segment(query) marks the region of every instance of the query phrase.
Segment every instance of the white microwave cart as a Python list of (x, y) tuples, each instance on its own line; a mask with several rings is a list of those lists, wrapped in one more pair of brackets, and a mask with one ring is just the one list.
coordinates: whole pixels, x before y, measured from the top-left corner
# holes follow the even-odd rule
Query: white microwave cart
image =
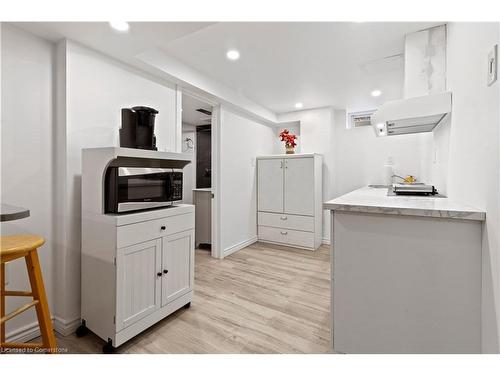
[(108, 353), (146, 329), (182, 307), (189, 308), (193, 295), (194, 271), (194, 238), (195, 218), (194, 205), (179, 204), (147, 211), (140, 211), (121, 214), (104, 214), (104, 177), (108, 166), (119, 166), (181, 169), (190, 162), (182, 154), (114, 147), (84, 149), (82, 156), (82, 243), (81, 266), (81, 326), (77, 329), (76, 336), (83, 336), (90, 330), (107, 342), (102, 351)]

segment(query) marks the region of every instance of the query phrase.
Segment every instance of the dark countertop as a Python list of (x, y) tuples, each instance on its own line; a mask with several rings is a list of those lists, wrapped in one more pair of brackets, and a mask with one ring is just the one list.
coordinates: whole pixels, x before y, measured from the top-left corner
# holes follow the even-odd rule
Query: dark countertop
[(0, 222), (10, 221), (15, 220), (22, 219), (30, 216), (30, 212), (27, 208), (18, 207), (6, 204), (0, 204)]

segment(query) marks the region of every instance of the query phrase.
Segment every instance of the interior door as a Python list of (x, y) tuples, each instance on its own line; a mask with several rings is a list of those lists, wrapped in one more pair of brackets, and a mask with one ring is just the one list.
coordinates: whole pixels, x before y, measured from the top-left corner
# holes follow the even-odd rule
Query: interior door
[(258, 162), (258, 211), (282, 213), (283, 211), (283, 159), (259, 159)]
[(117, 312), (116, 321), (117, 331), (127, 327), (143, 318), (158, 309), (160, 305), (161, 289), (161, 254), (161, 239), (157, 239), (118, 249), (116, 262), (117, 272)]
[(289, 214), (306, 215), (314, 215), (314, 159), (310, 157), (302, 158), (291, 158), (285, 159), (284, 166), (284, 212)]
[(191, 290), (193, 285), (194, 277), (194, 230), (190, 230), (170, 235), (162, 238), (163, 243), (162, 258), (162, 270), (163, 274), (162, 283), (162, 307)]

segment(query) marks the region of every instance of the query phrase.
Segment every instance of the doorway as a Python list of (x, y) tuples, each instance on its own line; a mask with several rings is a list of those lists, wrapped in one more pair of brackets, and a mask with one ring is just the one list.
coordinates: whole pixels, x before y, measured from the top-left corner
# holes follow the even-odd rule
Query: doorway
[(183, 92), (182, 97), (182, 152), (192, 160), (184, 169), (183, 198), (183, 203), (195, 205), (195, 247), (201, 250), (210, 251), (213, 257), (218, 257), (216, 235), (217, 224), (216, 205), (214, 179), (216, 172), (212, 166), (217, 145), (213, 141), (212, 127), (214, 118), (213, 113), (218, 108), (215, 104), (196, 95)]
[(196, 142), (197, 146), (196, 155), (196, 188), (212, 188), (211, 179), (211, 161), (212, 156), (211, 133), (211, 124), (209, 125), (196, 126)]

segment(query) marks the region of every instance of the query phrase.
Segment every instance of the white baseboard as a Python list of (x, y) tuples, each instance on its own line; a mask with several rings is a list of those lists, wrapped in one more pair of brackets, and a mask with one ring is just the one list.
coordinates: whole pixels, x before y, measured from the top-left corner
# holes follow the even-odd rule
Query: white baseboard
[(223, 253), (223, 257), (225, 257), (248, 246), (258, 241), (258, 238), (259, 237), (255, 236), (247, 240), (243, 241), (228, 248), (224, 249)]
[[(32, 340), (42, 335), (41, 334), (38, 321), (35, 321), (17, 329), (11, 332), (6, 334), (6, 342), (13, 342), (24, 343)], [(67, 336), (75, 332), (79, 325), (82, 319), (78, 318), (71, 320), (65, 320), (58, 317), (52, 317), (53, 326), (55, 331), (63, 336)]]
[(331, 245), (331, 243), (330, 238), (328, 238), (324, 237), (323, 239), (322, 237), (322, 244), (327, 245)]
[(6, 334), (6, 342), (11, 342), (24, 343), (34, 339), (41, 335), (39, 327), (38, 321), (26, 325), (11, 332)]
[(81, 323), (81, 319), (79, 318), (72, 319), (70, 320), (66, 320), (56, 316), (53, 318), (54, 324), (54, 330), (63, 336), (67, 336), (75, 332), (78, 327), (79, 327)]

